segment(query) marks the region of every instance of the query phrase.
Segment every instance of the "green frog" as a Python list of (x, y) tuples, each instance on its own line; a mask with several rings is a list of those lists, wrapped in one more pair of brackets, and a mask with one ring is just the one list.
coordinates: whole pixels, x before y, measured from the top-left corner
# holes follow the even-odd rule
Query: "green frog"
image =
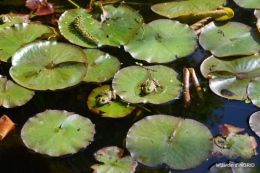
[(112, 90), (112, 91), (108, 89), (105, 90), (99, 93), (97, 97), (96, 98), (96, 103), (99, 105), (103, 105), (108, 104), (110, 105), (112, 101), (110, 100), (115, 99), (116, 99), (116, 95), (115, 91)]
[(157, 87), (162, 87), (162, 86), (158, 80), (154, 78), (154, 79), (151, 78), (151, 74), (150, 74), (148, 79), (142, 82), (137, 86), (140, 86), (141, 88), (141, 94), (146, 94), (144, 95), (149, 94), (155, 92), (157, 92)]

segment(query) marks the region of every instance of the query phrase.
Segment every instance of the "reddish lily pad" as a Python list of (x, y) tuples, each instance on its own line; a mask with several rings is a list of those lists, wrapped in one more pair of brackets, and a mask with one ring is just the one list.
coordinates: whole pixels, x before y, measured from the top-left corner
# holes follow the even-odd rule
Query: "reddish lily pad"
[(93, 138), (95, 130), (93, 125), (91, 121), (87, 118), (71, 112), (55, 110), (46, 110), (45, 112), (39, 113), (29, 119), (24, 125), (21, 131), (21, 136), (23, 141), (27, 147), (37, 152), (42, 154), (46, 154), (50, 156), (60, 156), (68, 154), (72, 154), (77, 152), (81, 149), (89, 145)]
[(88, 98), (87, 104), (89, 109), (93, 112), (99, 114), (103, 117), (117, 118), (124, 117), (132, 112), (135, 108), (135, 106), (130, 105), (124, 102), (120, 101), (119, 97), (118, 97), (115, 99), (109, 100), (111, 101), (105, 104), (101, 105), (100, 106), (97, 102), (97, 98), (100, 93), (107, 90), (110, 91), (112, 91), (112, 89), (110, 85), (103, 85), (105, 86), (98, 87), (93, 90), (90, 94)]
[(105, 173), (111, 172), (116, 173), (134, 173), (137, 165), (137, 162), (130, 156), (128, 156), (122, 157), (124, 152), (122, 149), (114, 146), (110, 147), (108, 147), (101, 149), (94, 154), (94, 156), (99, 162), (103, 162), (105, 164), (96, 164), (90, 167), (96, 171), (94, 172)]
[(218, 23), (216, 22), (212, 22), (203, 29), (199, 37), (199, 42), (204, 49), (207, 50), (211, 51), (212, 54), (217, 57), (222, 57), (240, 55), (251, 55), (256, 53), (260, 51), (260, 34), (256, 29), (252, 29), (252, 28), (244, 24), (236, 22), (229, 22), (225, 24)]
[(87, 60), (86, 56), (83, 50), (78, 47), (69, 44), (53, 42), (49, 41), (39, 41), (27, 45), (20, 49), (13, 55), (12, 60), (12, 66), (9, 72), (12, 78), (19, 84), (27, 88), (37, 90), (54, 90), (66, 88), (77, 84), (82, 81), (85, 75), (87, 70), (85, 64)]
[(10, 80), (7, 80), (7, 78), (0, 75), (0, 106), (2, 106), (6, 108), (12, 108), (12, 107), (24, 105), (26, 103), (33, 97), (34, 93), (34, 91), (30, 90), (27, 89), (18, 85)]
[(178, 117), (163, 115), (153, 115), (145, 118), (137, 122), (129, 129), (126, 140), (126, 146), (132, 156), (139, 162), (143, 164), (151, 167), (155, 167), (164, 163), (173, 169), (182, 170), (189, 169), (194, 167), (200, 164), (204, 161), (211, 155), (212, 147), (212, 135), (208, 128), (201, 123), (194, 120), (188, 119), (183, 119)]
[(178, 21), (174, 21), (166, 19), (159, 19), (161, 20), (156, 20), (144, 25), (142, 29), (140, 29), (138, 33), (134, 36), (130, 43), (124, 46), (125, 50), (131, 54), (135, 59), (142, 60), (146, 61), (150, 63), (164, 63), (173, 61), (177, 59), (191, 54), (194, 50), (197, 44), (197, 39), (195, 33), (188, 25), (179, 23)]

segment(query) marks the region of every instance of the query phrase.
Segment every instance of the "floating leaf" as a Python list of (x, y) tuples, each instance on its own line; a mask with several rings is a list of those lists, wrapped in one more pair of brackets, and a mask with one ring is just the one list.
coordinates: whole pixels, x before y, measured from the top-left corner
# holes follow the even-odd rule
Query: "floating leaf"
[(7, 80), (7, 78), (0, 75), (0, 106), (2, 106), (6, 108), (12, 108), (12, 107), (24, 105), (26, 103), (33, 97), (34, 93), (34, 91), (29, 90), (18, 85), (10, 80)]
[(179, 16), (186, 15), (199, 12), (215, 10), (216, 9), (227, 1), (223, 0), (213, 0), (215, 1), (209, 0), (187, 0), (185, 1), (176, 1), (164, 3), (156, 4), (151, 7), (152, 10), (156, 13), (169, 18), (175, 18)]
[[(61, 33), (66, 38), (71, 42), (78, 45), (86, 47), (95, 47), (104, 45), (117, 46), (123, 45), (129, 42), (137, 31), (141, 26), (143, 21), (141, 15), (131, 8), (127, 6), (123, 5), (116, 6), (112, 5), (106, 5), (103, 9), (107, 12), (107, 16), (101, 22), (91, 17), (93, 16), (83, 9), (76, 9), (67, 11), (63, 13), (58, 22)], [(76, 26), (75, 23), (75, 19), (81, 19), (76, 21)], [(79, 25), (78, 29), (74, 27)]]
[(204, 161), (210, 156), (212, 148), (212, 137), (211, 133), (207, 127), (201, 123), (194, 120), (188, 119), (184, 119), (176, 117), (164, 115), (153, 115), (145, 118), (141, 120), (136, 123), (129, 129), (126, 140), (126, 146), (129, 151), (134, 158), (139, 162), (143, 164), (148, 166), (155, 167), (159, 165), (164, 163), (168, 165), (172, 169), (182, 170), (192, 168), (200, 164)]
[(23, 141), (27, 147), (33, 150), (42, 154), (46, 154), (50, 156), (60, 156), (68, 154), (72, 154), (77, 152), (84, 147), (90, 144), (95, 132), (94, 126), (89, 119), (76, 114), (71, 112), (55, 110), (46, 110), (45, 112), (39, 113), (34, 116), (27, 121), (24, 125), (21, 131), (21, 136)]
[(37, 90), (54, 90), (61, 89), (75, 85), (82, 81), (82, 80), (86, 74), (86, 70), (85, 64), (87, 60), (84, 51), (78, 47), (69, 44), (53, 42), (49, 41), (39, 41), (27, 45), (20, 49), (13, 55), (12, 60), (12, 66), (10, 70), (10, 74), (13, 79), (19, 84), (27, 88)]
[(260, 9), (260, 4), (259, 0), (245, 0), (247, 1), (243, 0), (234, 0), (235, 3), (239, 6), (245, 8), (247, 8)]
[[(168, 67), (161, 65), (157, 65), (153, 66), (146, 67), (150, 69), (148, 70), (143, 67), (137, 66), (133, 66), (127, 67), (122, 69), (116, 73), (113, 80), (112, 87), (119, 96), (125, 101), (131, 103), (145, 103), (160, 104), (172, 101), (180, 94), (181, 90), (181, 83), (177, 78), (178, 74), (172, 69)], [(153, 89), (157, 90), (148, 94), (142, 94), (142, 85), (152, 80), (154, 80), (158, 82), (160, 86), (157, 86)], [(152, 70), (151, 74), (150, 74), (150, 70)]]
[(89, 109), (93, 112), (99, 114), (103, 116), (101, 117), (105, 117), (118, 118), (123, 117), (131, 113), (135, 108), (135, 106), (129, 105), (127, 103), (120, 101), (120, 99), (119, 98), (111, 100), (109, 99), (110, 102), (106, 103), (107, 104), (99, 105), (97, 102), (97, 98), (100, 93), (106, 91), (111, 92), (112, 90), (110, 86), (111, 85), (103, 85), (105, 86), (95, 88), (90, 94), (88, 98), (87, 104)]
[(0, 46), (0, 60), (4, 62), (10, 62), (10, 57), (15, 53), (17, 49), (23, 46), (28, 43), (33, 41), (44, 34), (52, 34), (53, 30), (49, 27), (44, 25), (38, 24), (19, 23), (21, 24), (15, 24), (15, 25), (11, 27), (7, 27), (3, 29), (0, 29), (0, 41), (1, 39)]
[(260, 138), (260, 111), (258, 111), (254, 113), (250, 116), (249, 121), (250, 128), (253, 130), (251, 131), (254, 131)]
[(253, 56), (240, 57), (236, 57), (221, 59), (211, 56), (203, 61), (200, 68), (203, 76), (209, 78), (209, 85), (212, 91), (216, 94), (222, 97), (230, 99), (241, 100), (247, 100), (247, 88), (251, 80), (256, 77), (260, 75), (260, 55), (251, 55)]
[(85, 82), (96, 82), (98, 83), (106, 81), (112, 78), (117, 71), (118, 71), (120, 67), (120, 63), (118, 59), (115, 57), (96, 49), (85, 49), (86, 56), (88, 57), (87, 67), (87, 71), (86, 75), (83, 80)]
[(15, 125), (9, 117), (5, 115), (4, 114), (1, 118), (0, 116), (0, 141), (3, 140), (3, 139), (9, 132), (15, 128)]
[(97, 151), (94, 155), (95, 159), (99, 161), (99, 162), (103, 162), (105, 164), (96, 164), (90, 167), (96, 171), (93, 172), (100, 173), (106, 173), (110, 172), (117, 173), (133, 173), (135, 170), (136, 165), (137, 167), (137, 162), (130, 156), (126, 156), (122, 158), (124, 152), (121, 148), (115, 147), (107, 147)]
[(188, 25), (179, 23), (178, 21), (174, 21), (165, 19), (159, 19), (161, 20), (156, 20), (149, 23), (150, 24), (143, 25), (143, 28), (139, 30), (138, 34), (134, 36), (130, 43), (124, 46), (125, 50), (131, 54), (135, 59), (143, 60), (152, 63), (161, 63), (170, 62), (177, 59), (188, 55), (193, 52), (197, 44), (196, 41), (196, 37), (195, 33)]
[(252, 79), (247, 88), (247, 93), (249, 98), (255, 106), (256, 106), (260, 107), (260, 98), (259, 93), (260, 81), (260, 77), (255, 77), (257, 78)]
[(204, 49), (207, 50), (211, 51), (212, 54), (218, 57), (232, 56), (239, 55), (251, 55), (256, 53), (260, 51), (260, 35), (258, 31), (244, 24), (236, 22), (229, 22), (225, 24), (218, 23), (216, 22), (212, 22), (203, 29), (199, 37), (199, 42)]
[(228, 129), (240, 129), (240, 130), (236, 130), (231, 133), (228, 133), (226, 137), (217, 136), (214, 138), (213, 153), (213, 154), (218, 155), (223, 155), (229, 158), (235, 158), (240, 156), (241, 157), (245, 159), (249, 159), (252, 156), (256, 154), (255, 150), (257, 146), (257, 145), (256, 141), (254, 137), (248, 135), (247, 133), (242, 135), (243, 134), (235, 134), (240, 131), (241, 131), (241, 129), (241, 128), (234, 127), (230, 125), (229, 125)]

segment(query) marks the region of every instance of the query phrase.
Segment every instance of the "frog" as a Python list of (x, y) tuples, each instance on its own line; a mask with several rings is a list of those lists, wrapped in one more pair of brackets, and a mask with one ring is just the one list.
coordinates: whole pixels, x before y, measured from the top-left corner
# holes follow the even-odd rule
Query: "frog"
[(139, 85), (137, 85), (141, 87), (141, 93), (144, 94), (149, 94), (155, 92), (157, 92), (157, 87), (162, 87), (162, 86), (158, 80), (154, 78), (152, 79), (150, 75), (149, 78), (146, 80), (142, 82)]
[(96, 98), (96, 103), (99, 105), (105, 105), (107, 104), (109, 105), (113, 102), (110, 100), (115, 99), (116, 99), (116, 94), (114, 90), (111, 90), (107, 89), (103, 91), (98, 94)]

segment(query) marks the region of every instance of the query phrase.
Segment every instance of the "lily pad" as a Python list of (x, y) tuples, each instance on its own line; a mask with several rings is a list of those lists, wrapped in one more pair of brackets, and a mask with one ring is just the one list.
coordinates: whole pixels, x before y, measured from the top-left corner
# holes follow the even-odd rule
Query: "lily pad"
[(98, 83), (106, 81), (112, 78), (117, 71), (119, 70), (120, 66), (120, 61), (115, 57), (96, 49), (85, 49), (84, 52), (85, 52), (87, 57), (88, 57), (87, 67), (87, 71), (86, 75), (83, 79), (84, 82), (96, 82)]
[(152, 10), (156, 13), (163, 16), (170, 18), (175, 18), (184, 15), (186, 15), (199, 12), (215, 10), (216, 9), (220, 6), (226, 2), (226, 0), (213, 0), (215, 1), (209, 0), (186, 0), (184, 1), (175, 1), (164, 3), (156, 4), (151, 7)]
[(68, 87), (73, 86), (81, 82), (85, 75), (87, 70), (85, 64), (87, 60), (86, 56), (83, 50), (76, 46), (64, 43), (60, 43), (48, 41), (41, 41), (37, 42), (31, 43), (20, 49), (13, 55), (12, 60), (12, 66), (9, 72), (12, 78), (19, 84), (27, 88), (37, 90), (53, 90), (62, 89)]
[[(172, 101), (177, 98), (181, 91), (182, 90), (181, 83), (177, 78), (178, 74), (177, 72), (170, 68), (162, 65), (157, 65), (153, 66), (145, 67), (136, 66), (132, 66), (124, 68), (117, 72), (114, 77), (112, 84), (112, 87), (119, 96), (125, 101), (131, 103), (145, 103), (160, 104)], [(148, 80), (155, 80), (160, 83), (160, 87), (156, 87), (156, 91), (152, 92), (148, 94), (142, 94), (142, 88), (141, 84)], [(147, 70), (147, 68), (151, 70)]]
[(111, 85), (103, 85), (103, 86), (95, 88), (90, 94), (88, 98), (87, 104), (89, 109), (93, 112), (99, 114), (103, 117), (117, 118), (124, 117), (132, 112), (135, 108), (135, 106), (130, 105), (124, 102), (120, 101), (120, 99), (118, 98), (114, 100), (110, 100), (112, 101), (103, 105), (99, 105), (97, 102), (97, 98), (100, 93), (107, 90), (110, 91), (112, 90), (110, 86)]
[(143, 60), (152, 63), (163, 63), (170, 62), (177, 59), (191, 54), (194, 50), (197, 44), (196, 40), (197, 38), (195, 32), (188, 25), (179, 23), (178, 21), (174, 21), (166, 19), (161, 19), (150, 22), (149, 24), (143, 25), (143, 29), (140, 29), (138, 33), (133, 38), (130, 43), (124, 46), (125, 50), (131, 54), (135, 59)]
[(49, 27), (44, 25), (39, 24), (35, 24), (21, 23), (19, 24), (15, 24), (15, 25), (11, 27), (7, 27), (3, 29), (0, 29), (0, 41), (1, 39), (0, 46), (0, 60), (4, 62), (10, 62), (10, 59), (12, 55), (16, 52), (18, 48), (23, 47), (24, 45), (33, 41), (44, 34), (52, 34), (53, 30)]
[[(78, 45), (86, 47), (95, 47), (104, 45), (117, 46), (123, 45), (129, 42), (137, 31), (141, 26), (143, 22), (142, 16), (133, 9), (127, 6), (123, 5), (116, 6), (112, 5), (107, 5), (103, 7), (107, 14), (101, 22), (93, 18), (91, 14), (84, 9), (77, 9), (66, 11), (60, 18), (58, 23), (61, 34), (71, 42)], [(75, 28), (75, 18), (80, 18), (79, 29)]]
[(151, 167), (155, 167), (164, 163), (168, 165), (171, 169), (183, 170), (192, 168), (200, 164), (204, 161), (211, 155), (212, 147), (212, 135), (208, 128), (201, 123), (194, 120), (164, 115), (153, 115), (145, 118), (141, 120), (136, 123), (129, 129), (126, 140), (126, 147), (129, 151), (132, 156), (139, 162), (143, 164)]
[(254, 113), (250, 116), (249, 121), (250, 128), (253, 130), (251, 131), (254, 131), (260, 138), (260, 111), (258, 111)]
[(212, 22), (203, 29), (199, 37), (199, 42), (201, 45), (205, 50), (209, 50), (212, 54), (218, 57), (222, 57), (240, 55), (251, 55), (256, 53), (260, 51), (260, 34), (257, 29), (252, 29), (252, 28), (244, 24), (236, 22), (229, 22), (225, 24), (221, 24), (216, 22)]
[(107, 172), (116, 173), (134, 173), (137, 163), (131, 156), (128, 156), (122, 157), (124, 152), (125, 151), (120, 148), (114, 146), (112, 147), (107, 147), (102, 149), (98, 151), (94, 154), (95, 159), (99, 161), (99, 162), (103, 162), (105, 164), (96, 164), (90, 167), (96, 171), (94, 172), (103, 173), (109, 173)]
[(10, 80), (7, 80), (7, 78), (0, 75), (0, 106), (2, 106), (6, 108), (12, 108), (12, 107), (24, 105), (26, 103), (33, 97), (35, 91), (29, 90), (18, 85)]
[(234, 0), (235, 3), (239, 6), (245, 8), (247, 8), (260, 9), (260, 4), (259, 0), (245, 0), (247, 1), (243, 0)]
[(247, 90), (247, 94), (249, 98), (255, 106), (256, 106), (260, 107), (260, 94), (259, 96), (260, 92), (259, 94), (260, 81), (260, 77), (255, 77), (257, 78), (252, 79), (248, 86)]
[(76, 153), (76, 152), (90, 144), (95, 132), (94, 126), (88, 118), (79, 115), (71, 112), (55, 110), (46, 110), (45, 112), (39, 113), (34, 116), (27, 121), (24, 125), (21, 131), (21, 136), (24, 143), (27, 147), (39, 153), (44, 154), (51, 156), (59, 156)]
[(251, 56), (240, 57), (224, 58), (226, 59), (221, 58), (221, 59), (211, 56), (203, 61), (200, 68), (202, 73), (204, 77), (209, 78), (209, 85), (212, 91), (216, 94), (222, 97), (230, 99), (241, 100), (247, 100), (247, 88), (251, 80), (256, 77), (260, 75), (260, 55), (253, 55)]

